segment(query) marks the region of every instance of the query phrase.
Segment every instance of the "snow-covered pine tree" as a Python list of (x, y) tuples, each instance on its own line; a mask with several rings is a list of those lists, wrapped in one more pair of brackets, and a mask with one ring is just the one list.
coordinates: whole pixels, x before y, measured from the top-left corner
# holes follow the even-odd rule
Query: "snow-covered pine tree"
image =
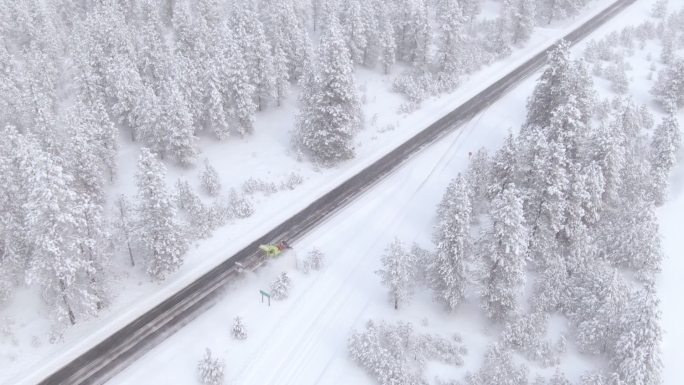
[(30, 255), (32, 241), (26, 227), (26, 216), (28, 212), (23, 208), (27, 203), (26, 180), (32, 159), (34, 158), (33, 147), (28, 144), (24, 135), (19, 133), (16, 127), (9, 125), (0, 128), (0, 178), (0, 212), (4, 213), (0, 217), (0, 256), (0, 273), (3, 282), (0, 286), (0, 298), (7, 299), (11, 296), (15, 288), (24, 280), (25, 264)]
[(559, 20), (567, 16), (576, 14), (584, 4), (585, 0), (537, 0), (537, 12), (539, 17), (549, 25), (554, 20)]
[(198, 373), (201, 384), (206, 385), (222, 385), (224, 381), (224, 375), (225, 365), (223, 361), (218, 358), (213, 358), (210, 349), (206, 348), (205, 355), (198, 363)]
[(512, 51), (513, 33), (516, 11), (514, 7), (513, 0), (503, 0), (498, 16), (494, 22), (493, 28), (489, 31), (489, 35), (486, 41), (487, 41), (488, 46), (487, 50), (496, 57), (502, 58), (509, 56)]
[(132, 244), (134, 240), (133, 238), (134, 228), (132, 209), (131, 205), (127, 198), (122, 194), (115, 202), (118, 219), (116, 223), (116, 227), (120, 234), (120, 238), (126, 245), (130, 260), (131, 266), (135, 266), (135, 259), (133, 253)]
[(481, 288), (482, 304), (483, 308), (489, 317), (496, 320), (505, 320), (517, 307), (517, 300), (522, 291), (525, 280), (525, 254), (528, 241), (522, 202), (517, 189), (514, 184), (510, 184), (492, 201), (491, 210), (492, 227), (485, 233), (480, 246), (483, 259)]
[[(459, 3), (461, 7), (464, 16), (471, 27), (475, 18), (481, 11), (481, 1), (477, 0), (460, 0)], [(452, 1), (450, 0), (444, 0), (447, 1)]]
[(232, 9), (231, 26), (233, 38), (244, 58), (250, 83), (254, 88), (254, 102), (260, 111), (277, 97), (273, 63), (272, 49), (266, 38), (263, 25), (254, 9), (254, 2), (246, 0), (234, 2)]
[(354, 156), (353, 134), (361, 127), (361, 111), (353, 76), (353, 67), (336, 18), (332, 16), (330, 25), (322, 37), (318, 52), (316, 75), (309, 74), (305, 84), (303, 103), (298, 118), (295, 141), (299, 148), (318, 162), (326, 166), (331, 166)]
[(674, 113), (680, 108), (684, 106), (684, 59), (679, 58), (670, 62), (666, 67), (659, 71), (657, 79), (651, 91), (657, 100), (667, 112)]
[(451, 182), (444, 195), (438, 209), (438, 222), (435, 228), (433, 237), (436, 248), (428, 267), (428, 279), (436, 300), (446, 305), (449, 310), (453, 310), (459, 305), (463, 298), (467, 282), (466, 267), (466, 261), (471, 257), (472, 249), (472, 242), (470, 234), (471, 206), (469, 194), (470, 186), (460, 174), (456, 179)]
[(567, 205), (566, 196), (570, 181), (566, 169), (568, 163), (563, 146), (556, 142), (549, 143), (540, 141), (540, 147), (536, 151), (538, 155), (532, 165), (531, 174), (528, 180), (528, 192), (525, 203), (527, 220), (530, 225), (530, 235), (528, 249), (528, 259), (535, 262), (537, 266), (542, 267), (546, 264), (545, 259), (560, 251), (557, 235), (563, 228)]
[(493, 384), (502, 385), (527, 385), (527, 367), (523, 366), (517, 366), (514, 361), (511, 352), (504, 347), (497, 343), (490, 345), (486, 353), (483, 365), (476, 373), (467, 375), (465, 381), (465, 385), (489, 385)]
[(241, 317), (237, 316), (236, 316), (234, 320), (234, 322), (233, 326), (231, 330), (231, 333), (234, 339), (241, 340), (243, 340), (247, 338), (247, 333), (246, 328), (243, 321)]
[(566, 302), (562, 308), (564, 313), (571, 321), (574, 326), (575, 340), (580, 351), (595, 354), (606, 352), (610, 353), (618, 331), (616, 323), (627, 303), (628, 288), (618, 272), (603, 262), (595, 259), (587, 259), (574, 270), (566, 287), (567, 291)]
[(431, 42), (431, 33), (427, 8), (427, 4), (425, 0), (401, 0), (395, 4), (396, 13), (394, 15), (398, 34), (396, 39), (397, 43), (397, 57), (407, 62), (419, 69), (425, 69), (428, 63), (429, 53), (429, 49)]
[(247, 46), (245, 41), (241, 46), (236, 41), (236, 36), (232, 33), (232, 29), (227, 27), (222, 30), (226, 33), (221, 36), (223, 46), (225, 47), (222, 51), (225, 61), (225, 68), (223, 77), (230, 101), (230, 116), (236, 123), (233, 128), (236, 133), (242, 136), (253, 131), (254, 115), (258, 107), (255, 101), (257, 98), (257, 89), (253, 82), (257, 74), (251, 74), (246, 54), (243, 52), (243, 48)]
[(544, 128), (549, 127), (553, 115), (559, 106), (567, 104), (570, 96), (574, 99), (573, 105), (578, 111), (580, 123), (588, 125), (592, 114), (594, 97), (591, 84), (591, 79), (581, 62), (571, 62), (570, 57), (568, 42), (562, 41), (549, 53), (548, 64), (536, 86), (534, 91), (527, 104), (527, 119), (521, 131), (532, 125)]
[(362, 14), (362, 6), (360, 0), (348, 0), (343, 3), (343, 17), (342, 21), (344, 34), (346, 39), (349, 53), (354, 64), (364, 64), (365, 58), (365, 53), (368, 45), (367, 30), (370, 26), (367, 26)]
[(657, 127), (654, 132), (651, 144), (650, 155), (651, 166), (654, 182), (654, 193), (657, 205), (661, 205), (664, 203), (668, 182), (670, 172), (676, 163), (678, 154), (681, 147), (681, 136), (677, 119), (674, 115), (667, 115)]
[(208, 159), (205, 159), (205, 167), (200, 177), (200, 180), (202, 188), (207, 194), (211, 196), (217, 196), (221, 189), (221, 185), (218, 173), (214, 167), (209, 164)]
[(660, 269), (663, 254), (658, 233), (658, 224), (653, 204), (649, 201), (638, 204), (623, 205), (615, 210), (619, 213), (612, 212), (601, 229), (600, 236), (601, 246), (605, 254), (605, 258), (616, 266), (633, 269), (637, 278), (649, 282), (653, 280)]
[(287, 70), (286, 75), (286, 79), (299, 80), (303, 73), (303, 66), (307, 58), (306, 47), (309, 38), (305, 26), (297, 15), (297, 6), (294, 0), (284, 0), (280, 1), (270, 0), (263, 2), (260, 11), (261, 17), (264, 22), (264, 29), (267, 37), (270, 41), (274, 56), (274, 65), (277, 73), (280, 74), (278, 67), (281, 59), (279, 56), (278, 50), (282, 51), (282, 58)]
[(510, 184), (516, 182), (518, 171), (518, 161), (517, 159), (518, 151), (515, 140), (511, 132), (505, 139), (503, 146), (495, 153), (491, 163), (490, 176), (490, 183), (487, 189), (487, 195), (490, 200), (496, 196)]
[(513, 25), (513, 44), (525, 43), (530, 37), (535, 26), (536, 8), (535, 0), (517, 0), (515, 7), (516, 10), (514, 14)]
[(389, 14), (383, 14), (379, 24), (379, 54), (384, 73), (389, 74), (391, 68), (396, 61), (397, 44), (395, 38), (395, 32)]
[(407, 251), (401, 241), (396, 237), (387, 248), (382, 258), (383, 269), (375, 271), (381, 278), (382, 284), (388, 288), (390, 297), (395, 309), (398, 309), (400, 303), (403, 304), (409, 302), (411, 298), (415, 284), (415, 264), (413, 260), (413, 255)]
[(438, 49), (436, 57), (436, 64), (439, 86), (441, 90), (446, 91), (450, 90), (457, 86), (461, 74), (463, 66), (462, 62), (465, 48), (464, 35), (465, 25), (466, 21), (458, 1), (446, 1), (442, 5), (438, 20), (439, 20), (440, 29)]
[(154, 155), (146, 148), (142, 148), (138, 163), (138, 168), (136, 176), (136, 180), (138, 191), (138, 205), (137, 209), (139, 216), (139, 234), (145, 253), (145, 257), (147, 264), (147, 272), (154, 280), (163, 280), (169, 274), (177, 270), (182, 263), (184, 254), (187, 250), (188, 244), (180, 228), (175, 222), (175, 212), (165, 186), (165, 168)]
[(477, 217), (481, 214), (485, 213), (488, 206), (487, 192), (490, 182), (490, 160), (486, 149), (484, 147), (472, 154), (466, 175), (466, 180), (469, 187), (469, 194), (471, 205), (471, 221), (477, 221)]
[(667, 12), (668, 4), (668, 0), (657, 0), (653, 5), (651, 9), (651, 15), (655, 18), (661, 19), (665, 19)]
[(97, 272), (84, 251), (79, 246), (87, 237), (85, 219), (81, 212), (81, 203), (77, 193), (71, 189), (73, 180), (55, 160), (52, 156), (41, 150), (35, 140), (29, 138), (24, 142), (32, 156), (28, 163), (23, 166), (27, 176), (26, 184), (28, 192), (27, 200), (22, 207), (25, 211), (27, 238), (31, 241), (30, 254), (27, 259), (28, 264), (27, 268), (26, 279), (29, 284), (37, 284), (50, 308), (51, 315), (57, 328), (66, 323), (75, 324), (78, 317), (86, 316), (95, 314), (102, 299), (97, 296), (102, 292), (103, 277), (96, 276)]
[(275, 300), (284, 300), (289, 296), (289, 292), (292, 285), (292, 282), (287, 273), (283, 272), (273, 281), (270, 287), (270, 293), (271, 297)]
[[(155, 136), (160, 134), (159, 140), (160, 154), (170, 156), (182, 165), (189, 165), (195, 158), (198, 151), (195, 147), (196, 137), (194, 136), (193, 119), (189, 109), (188, 103), (179, 87), (179, 79), (180, 75), (173, 70), (173, 65), (168, 63), (170, 76), (165, 78), (160, 90), (158, 100), (158, 115), (151, 131), (155, 131)], [(145, 141), (148, 145), (156, 147), (153, 142)], [(149, 139), (149, 133), (144, 136)]]
[(660, 312), (658, 308), (658, 300), (653, 293), (648, 290), (635, 290), (630, 293), (627, 310), (619, 318), (617, 336), (611, 356), (610, 366), (615, 371), (622, 382), (649, 385), (662, 384), (662, 377), (661, 373), (663, 366), (660, 357), (660, 346), (662, 342), (662, 333), (660, 323)]

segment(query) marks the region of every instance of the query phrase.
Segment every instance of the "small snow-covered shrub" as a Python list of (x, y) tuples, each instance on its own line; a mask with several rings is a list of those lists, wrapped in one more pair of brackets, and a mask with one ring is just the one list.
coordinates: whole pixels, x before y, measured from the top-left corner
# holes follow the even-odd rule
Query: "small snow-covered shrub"
[(252, 195), (258, 192), (261, 192), (266, 195), (270, 195), (277, 192), (277, 186), (272, 182), (266, 182), (260, 179), (256, 179), (251, 177), (245, 181), (242, 186), (242, 191), (246, 194)]
[(191, 190), (187, 181), (178, 180), (177, 184), (176, 205), (187, 215), (188, 225), (188, 233), (191, 238), (196, 239), (200, 239), (208, 237), (216, 227), (223, 225), (227, 220), (228, 213), (220, 204), (215, 203), (210, 207), (206, 207), (199, 197)]
[(243, 340), (247, 338), (247, 332), (244, 324), (241, 317), (237, 316), (234, 320), (234, 323), (232, 328), (231, 333), (234, 339), (241, 340)]
[(247, 197), (243, 194), (239, 193), (233, 189), (231, 189), (228, 200), (228, 210), (230, 217), (237, 218), (246, 218), (252, 215), (254, 211), (254, 207)]
[(306, 259), (309, 263), (310, 266), (312, 270), (319, 270), (321, 269), (323, 264), (324, 256), (323, 252), (316, 248), (313, 248), (308, 254)]
[(271, 291), (270, 296), (275, 300), (282, 300), (287, 298), (292, 284), (291, 280), (287, 274), (284, 271), (280, 276), (273, 281), (270, 287)]
[(302, 184), (304, 180), (302, 176), (296, 173), (292, 172), (288, 175), (288, 176), (286, 180), (281, 183), (280, 188), (282, 190), (288, 189), (289, 190), (294, 190), (297, 186)]
[(208, 160), (205, 160), (205, 168), (200, 177), (201, 186), (205, 193), (211, 196), (217, 196), (221, 188), (220, 180), (217, 172), (215, 168), (208, 163)]
[(321, 251), (314, 247), (306, 256), (298, 261), (298, 265), (301, 271), (307, 274), (312, 270), (321, 270), (323, 263), (324, 255)]
[(19, 344), (15, 334), (14, 329), (15, 322), (13, 318), (9, 317), (3, 317), (0, 321), (0, 343), (6, 344), (10, 344), (15, 346)]
[(184, 210), (196, 203), (199, 199), (193, 192), (189, 184), (186, 180), (178, 179), (175, 186), (176, 188), (176, 193), (174, 198), (176, 205), (179, 209)]
[(381, 385), (408, 384), (424, 384), (423, 373), (427, 361), (436, 361), (452, 365), (462, 365), (463, 347), (457, 343), (436, 335), (414, 333), (412, 325), (408, 323), (389, 324), (384, 322), (377, 323), (368, 320), (365, 330), (353, 332), (348, 341), (348, 349), (353, 360), (363, 367), (376, 378)]
[(419, 70), (411, 70), (403, 73), (396, 78), (393, 85), (394, 90), (405, 95), (410, 102), (417, 104), (434, 94), (436, 90), (435, 80), (430, 72)]
[(9, 273), (0, 265), (0, 305), (6, 301), (10, 298), (14, 289), (13, 281)]
[(629, 88), (629, 81), (625, 71), (625, 67), (621, 64), (607, 66), (605, 70), (605, 77), (611, 81), (611, 86), (613, 91), (619, 94), (624, 94), (628, 92)]
[(207, 347), (204, 357), (198, 362), (198, 371), (200, 382), (204, 385), (219, 385), (223, 384), (225, 363), (217, 358), (212, 358), (211, 352)]
[(514, 362), (511, 352), (504, 347), (496, 343), (490, 346), (485, 356), (485, 360), (478, 372), (466, 376), (466, 385), (528, 385), (527, 374), (527, 367), (523, 366), (517, 366)]
[[(563, 353), (554, 348), (549, 342), (544, 340), (544, 335), (547, 329), (548, 313), (542, 312), (536, 312), (528, 314), (519, 315), (506, 324), (501, 336), (501, 343), (504, 347), (516, 350), (532, 361), (538, 362), (544, 367), (549, 367), (560, 363), (559, 353)], [(565, 348), (562, 341), (556, 347), (560, 349)]]

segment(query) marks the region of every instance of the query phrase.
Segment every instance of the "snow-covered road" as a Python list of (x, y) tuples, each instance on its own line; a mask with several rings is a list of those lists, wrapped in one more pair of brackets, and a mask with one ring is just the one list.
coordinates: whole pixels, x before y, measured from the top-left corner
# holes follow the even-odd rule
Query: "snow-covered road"
[[(351, 329), (361, 327), (368, 318), (401, 319), (419, 325), (424, 318), (430, 318), (430, 332), (461, 333), (469, 350), (464, 367), (471, 369), (480, 362), (483, 346), (491, 333), (476, 313), (464, 308), (457, 317), (446, 314), (430, 300), (429, 293), (418, 292), (413, 303), (397, 312), (393, 310), (375, 272), (379, 267), (379, 258), (387, 244), (396, 236), (406, 243), (417, 242), (427, 246), (436, 205), (450, 179), (466, 166), (469, 151), (475, 151), (480, 147), (497, 148), (508, 130), (515, 130), (523, 119), (526, 99), (535, 83), (534, 76), (457, 131), (422, 153), (296, 244), (294, 251), (230, 286), (214, 307), (110, 381), (111, 384), (176, 384), (197, 382), (196, 365), (207, 347), (226, 361), (226, 384), (373, 384), (372, 380), (347, 357), (346, 343)], [(676, 384), (680, 378), (678, 364), (684, 358), (681, 348), (684, 336), (679, 329), (684, 315), (679, 306), (682, 286), (680, 276), (684, 265), (680, 256), (684, 241), (681, 236), (681, 216), (684, 211), (684, 167), (680, 165), (674, 172), (670, 201), (660, 211), (663, 245), (667, 256), (659, 288), (662, 298), (664, 338), (664, 384)], [(259, 289), (267, 289), (269, 283), (282, 271), (287, 271), (295, 282), (290, 298), (281, 302), (274, 301), (270, 307), (260, 302)], [(305, 275), (295, 271), (294, 253), (304, 254), (313, 246), (320, 248), (327, 256), (324, 270)], [(634, 22), (650, 5), (648, 1), (640, 1), (624, 17), (599, 31), (599, 36)], [(243, 316), (250, 336), (244, 342), (231, 339), (229, 330), (236, 315)], [(646, 103), (650, 96), (641, 89), (634, 99)], [(458, 379), (463, 371), (449, 373)], [(574, 378), (582, 368), (572, 370)], [(582, 46), (573, 51), (580, 54)]]
[[(527, 81), (489, 109), (415, 158), (384, 181), (365, 193), (364, 197), (343, 210), (296, 244), (293, 252), (232, 286), (217, 305), (112, 380), (112, 384), (146, 383), (151, 384), (189, 383), (195, 380), (195, 365), (206, 346), (227, 360), (227, 384), (330, 384), (369, 383), (370, 379), (352, 364), (346, 353), (346, 341), (352, 327), (359, 327), (370, 317), (377, 315), (390, 318), (396, 316), (374, 271), (378, 268), (379, 257), (388, 243), (396, 236), (408, 243), (415, 242), (427, 244), (435, 207), (448, 182), (467, 164), (468, 152), (485, 145), (496, 148), (508, 129), (515, 127), (521, 120), (526, 97), (534, 83)], [(279, 272), (286, 270), (292, 275), (294, 287), (291, 297), (283, 302), (273, 301), (271, 308), (260, 302), (258, 290), (265, 287)], [(328, 257), (324, 269), (306, 276), (294, 271), (294, 253), (304, 253), (314, 246), (320, 248)], [(419, 295), (416, 303), (399, 313), (402, 319), (409, 319), (417, 323), (431, 311), (430, 318), (439, 317), (440, 309), (429, 301), (429, 296)], [(244, 318), (250, 335), (246, 341), (233, 341), (228, 334), (232, 319), (237, 314)], [(476, 327), (472, 339), (480, 332)], [(449, 315), (442, 314), (445, 323)]]

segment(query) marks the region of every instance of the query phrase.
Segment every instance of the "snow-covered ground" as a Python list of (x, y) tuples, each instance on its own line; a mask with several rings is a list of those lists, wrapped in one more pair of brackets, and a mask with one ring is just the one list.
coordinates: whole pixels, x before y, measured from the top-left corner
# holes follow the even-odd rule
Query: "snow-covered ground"
[[(394, 236), (428, 245), (434, 208), (449, 180), (467, 164), (467, 153), (484, 145), (495, 149), (508, 129), (517, 129), (524, 115), (525, 100), (534, 84), (530, 79), (491, 108), (411, 162), (295, 246), (300, 254), (317, 245), (329, 257), (323, 271), (306, 276), (293, 272), (294, 288), (291, 298), (267, 308), (259, 302), (258, 289), (266, 286), (281, 270), (294, 270), (292, 254), (233, 284), (216, 306), (111, 382), (115, 383), (194, 383), (196, 362), (207, 345), (227, 360), (227, 377), (246, 384), (289, 383), (370, 383), (370, 379), (346, 357), (346, 339), (352, 326), (359, 326), (370, 317), (411, 319), (416, 325), (429, 314), (429, 330), (452, 334), (455, 323), (469, 349), (464, 368), (476, 366), (489, 335), (477, 312), (460, 311), (457, 317), (446, 316), (431, 301), (428, 293), (420, 293), (409, 309), (396, 313), (387, 305), (385, 293), (374, 273), (383, 249)], [(603, 0), (591, 4), (579, 17), (545, 28), (538, 28), (526, 47), (472, 76), (454, 93), (426, 101), (418, 111), (407, 115), (396, 113), (403, 99), (389, 91), (390, 79), (361, 68), (357, 73), (357, 82), (364, 97), (366, 128), (358, 137), (358, 157), (337, 169), (318, 171), (289, 153), (288, 132), (293, 126), (297, 95), (291, 94), (283, 107), (258, 114), (255, 133), (245, 141), (221, 143), (202, 138), (200, 159), (205, 157), (218, 169), (225, 188), (238, 187), (249, 177), (280, 182), (290, 172), (298, 172), (306, 182), (295, 190), (259, 198), (254, 216), (226, 226), (191, 249), (181, 270), (161, 285), (149, 283), (145, 277), (123, 271), (117, 286), (124, 288), (109, 311), (68, 331), (62, 344), (48, 344), (44, 336), (49, 325), (34, 311), (42, 307), (28, 291), (20, 292), (0, 317), (12, 314), (14, 336), (0, 336), (0, 364), (0, 383), (32, 382), (43, 374), (55, 369), (206, 271), (249, 242), (393, 148), (513, 68), (610, 3)], [(662, 280), (664, 312), (666, 379), (677, 353), (670, 326), (682, 318), (668, 309), (676, 309), (676, 297), (671, 286), (676, 284), (676, 258), (667, 259)], [(126, 144), (119, 153), (120, 177), (112, 195), (132, 192), (137, 146)], [(651, 0), (640, 0), (594, 37), (640, 21), (650, 8)], [(681, 248), (675, 235), (677, 209), (662, 209), (666, 252), (670, 255)], [(243, 315), (251, 337), (240, 343), (231, 340), (228, 331), (234, 315)], [(644, 75), (635, 64), (633, 88), (637, 102), (651, 104)], [(200, 161), (195, 169), (172, 168), (168, 182), (171, 187), (178, 177), (184, 177), (197, 187)], [(669, 205), (678, 204), (681, 212), (682, 194)], [(681, 192), (682, 176), (672, 189)]]
[[(448, 182), (467, 165), (468, 153), (484, 146), (495, 150), (509, 130), (516, 130), (524, 118), (526, 100), (537, 80), (533, 77), (516, 88), (501, 100), (458, 130), (424, 152), (296, 244), (294, 251), (230, 286), (215, 306), (112, 380), (111, 384), (150, 384), (193, 383), (196, 379), (196, 364), (207, 346), (226, 362), (226, 384), (372, 384), (373, 380), (352, 362), (347, 353), (346, 343), (352, 329), (361, 327), (368, 318), (410, 321), (418, 328), (446, 335), (459, 332), (468, 351), (462, 368), (435, 371), (444, 378), (461, 378), (466, 370), (474, 370), (479, 366), (486, 345), (496, 333), (474, 308), (465, 307), (450, 315), (432, 302), (429, 292), (419, 292), (410, 305), (398, 311), (394, 311), (376, 273), (383, 250), (395, 236), (407, 243), (429, 244), (435, 208)], [(681, 216), (684, 211), (684, 168), (680, 163), (673, 173), (669, 200), (659, 211), (664, 250), (667, 256), (659, 282), (659, 291), (662, 302), (664, 338), (663, 346), (664, 384), (678, 384), (681, 380), (680, 364), (684, 358), (682, 351), (684, 336), (680, 327), (684, 321), (684, 313), (680, 309), (682, 286), (680, 277), (684, 262), (679, 258), (684, 242), (680, 236)], [(647, 54), (657, 57), (659, 49), (651, 44), (629, 59), (634, 69), (627, 74), (631, 79), (630, 92), (637, 103), (647, 104), (660, 117), (649, 93)], [(294, 285), (290, 298), (281, 302), (274, 301), (270, 307), (260, 302), (259, 289), (264, 289), (283, 270), (293, 277)], [(592, 36), (597, 39), (612, 31), (641, 22), (650, 9), (652, 1), (641, 0)], [(304, 275), (295, 270), (294, 254), (305, 254), (312, 246), (321, 249), (327, 256), (324, 270)], [(583, 371), (594, 367), (593, 360), (574, 354), (571, 346), (561, 366), (571, 379), (576, 379)], [(250, 336), (244, 341), (232, 340), (229, 332), (233, 318), (239, 314), (245, 321)], [(418, 115), (439, 109), (438, 103), (450, 104), (451, 100), (444, 98), (442, 102), (428, 102)], [(613, 96), (606, 81), (597, 79), (596, 86), (603, 97)], [(575, 57), (581, 57), (584, 47), (580, 45), (573, 50)], [(531, 369), (549, 375), (550, 370)]]

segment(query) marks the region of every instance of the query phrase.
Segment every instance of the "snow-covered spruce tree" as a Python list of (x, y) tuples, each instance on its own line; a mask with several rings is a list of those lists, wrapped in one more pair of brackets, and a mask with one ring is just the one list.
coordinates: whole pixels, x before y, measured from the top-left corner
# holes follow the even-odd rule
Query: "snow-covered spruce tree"
[(0, 208), (0, 232), (3, 236), (0, 236), (0, 273), (3, 282), (0, 286), (0, 296), (4, 299), (9, 299), (15, 289), (24, 279), (25, 263), (29, 258), (32, 240), (26, 230), (26, 211), (24, 207), (27, 202), (27, 195), (25, 190), (28, 165), (34, 157), (33, 152), (33, 147), (28, 145), (26, 137), (18, 131), (16, 127), (9, 125), (0, 128), (0, 137), (4, 138), (0, 142)]
[[(524, 201), (526, 218), (530, 226), (530, 236), (528, 248), (528, 259), (534, 261), (536, 265), (541, 266), (546, 265), (546, 259), (551, 257), (560, 250), (557, 235), (562, 229), (567, 202), (565, 195), (570, 182), (566, 170), (567, 160), (563, 146), (556, 142), (549, 143), (542, 134), (525, 138), (537, 140), (525, 142), (525, 153), (533, 157), (526, 164), (527, 169), (524, 171), (526, 192)], [(531, 128), (526, 133), (534, 132), (541, 133), (537, 128)]]
[(492, 226), (483, 237), (480, 245), (483, 261), (481, 276), (481, 287), (482, 307), (490, 318), (497, 320), (505, 320), (517, 307), (517, 297), (521, 294), (525, 280), (525, 254), (528, 240), (523, 211), (522, 200), (514, 184), (510, 184), (492, 201), (491, 214)]
[(151, 129), (144, 136), (146, 145), (159, 150), (160, 156), (168, 155), (182, 165), (187, 165), (193, 162), (197, 153), (195, 146), (196, 139), (192, 125), (193, 119), (190, 113), (187, 102), (177, 83), (178, 75), (166, 77), (164, 84), (161, 88), (158, 100), (158, 115)]
[(395, 238), (387, 248), (382, 258), (383, 269), (375, 271), (381, 278), (382, 284), (388, 288), (390, 297), (395, 309), (398, 309), (400, 303), (402, 304), (410, 302), (415, 284), (415, 264), (413, 260), (413, 255), (407, 250), (399, 239)]
[(59, 332), (60, 326), (66, 323), (74, 324), (79, 317), (94, 315), (102, 302), (102, 286), (105, 278), (98, 274), (95, 264), (90, 261), (85, 249), (81, 246), (88, 242), (87, 225), (82, 209), (82, 202), (76, 192), (71, 189), (73, 179), (49, 154), (41, 150), (35, 140), (29, 137), (23, 143), (24, 148), (17, 149), (31, 155), (22, 166), (27, 178), (24, 182), (28, 193), (22, 208), (25, 212), (25, 230), (30, 241), (30, 253), (27, 257), (26, 281), (39, 287), (43, 297), (49, 306), (51, 315)]
[(580, 351), (595, 354), (610, 352), (616, 337), (617, 327), (616, 323), (627, 303), (628, 288), (618, 272), (605, 263), (593, 259), (587, 260), (574, 271), (568, 282), (566, 302), (563, 307), (563, 312), (570, 320), (574, 327), (575, 341)]
[(120, 242), (125, 243), (129, 255), (131, 266), (135, 266), (135, 258), (134, 258), (132, 245), (134, 241), (134, 224), (133, 220), (132, 205), (123, 193), (115, 202), (118, 218), (115, 226), (119, 233)]
[(466, 264), (467, 259), (471, 257), (472, 247), (472, 242), (470, 234), (471, 206), (469, 194), (470, 186), (463, 177), (459, 176), (451, 182), (444, 195), (438, 209), (438, 222), (435, 228), (433, 237), (436, 248), (428, 267), (428, 279), (436, 300), (445, 304), (449, 310), (454, 310), (463, 299), (465, 288), (467, 283)]
[(383, 70), (385, 74), (389, 74), (392, 66), (395, 64), (396, 60), (397, 42), (396, 44), (394, 28), (388, 14), (381, 15), (381, 20), (379, 26), (379, 55)]
[(204, 356), (198, 363), (198, 373), (201, 384), (206, 385), (222, 385), (224, 381), (224, 375), (225, 365), (223, 361), (218, 358), (213, 358), (211, 351), (207, 348)]
[(650, 156), (651, 166), (654, 182), (654, 193), (657, 205), (661, 205), (664, 203), (668, 182), (670, 172), (676, 163), (678, 154), (681, 147), (681, 136), (677, 119), (674, 115), (669, 115), (664, 118), (660, 125), (655, 129), (651, 143)]
[(429, 48), (431, 44), (431, 33), (429, 22), (427, 2), (424, 0), (401, 0), (395, 4), (396, 13), (395, 18), (397, 24), (396, 28), (399, 32), (397, 39), (397, 54), (398, 58), (410, 64), (414, 67), (420, 69), (425, 69), (428, 63), (429, 55)]
[(487, 192), (490, 182), (490, 159), (487, 150), (483, 147), (471, 155), (469, 164), (465, 176), (466, 181), (469, 186), (469, 196), (471, 203), (471, 222), (477, 222), (478, 216), (486, 212), (488, 205)]
[(450, 90), (457, 86), (463, 67), (462, 63), (463, 51), (465, 50), (464, 33), (465, 25), (466, 21), (458, 1), (447, 1), (442, 4), (439, 20), (440, 29), (438, 49), (436, 57), (436, 61), (437, 75), (440, 89), (444, 91)]
[(651, 91), (657, 100), (667, 112), (674, 113), (680, 108), (684, 106), (684, 59), (678, 58), (670, 63), (658, 73), (658, 77)]
[(465, 385), (489, 385), (493, 384), (502, 385), (528, 385), (527, 374), (527, 368), (523, 366), (517, 366), (514, 362), (511, 352), (501, 345), (494, 343), (488, 348), (483, 365), (476, 373), (467, 375), (465, 381)]
[(269, 103), (277, 98), (275, 73), (271, 46), (266, 39), (263, 25), (254, 9), (255, 5), (252, 1), (238, 1), (233, 4), (230, 23), (234, 41), (243, 55), (250, 83), (255, 88), (254, 102), (260, 111)]
[(165, 168), (154, 155), (147, 148), (142, 148), (138, 163), (136, 178), (138, 193), (138, 202), (137, 209), (139, 216), (139, 236), (144, 249), (148, 275), (156, 280), (164, 280), (168, 274), (177, 270), (182, 263), (184, 254), (187, 250), (188, 244), (175, 220), (175, 211), (165, 187)]
[(651, 16), (655, 18), (662, 19), (666, 18), (668, 5), (668, 0), (657, 0), (653, 5), (651, 9)]
[[(347, 43), (348, 50), (354, 64), (364, 64), (365, 54), (367, 47), (369, 43), (367, 37), (367, 30), (370, 26), (366, 25), (362, 12), (363, 12), (360, 0), (350, 0), (344, 2), (342, 12), (343, 16), (342, 21), (343, 28)], [(362, 2), (365, 4), (368, 2)]]
[(216, 196), (221, 189), (221, 185), (218, 174), (215, 168), (209, 164), (208, 160), (205, 160), (205, 167), (200, 177), (201, 181), (201, 185), (204, 192), (211, 196)]
[(243, 322), (241, 317), (237, 316), (236, 316), (234, 320), (234, 323), (231, 332), (233, 338), (239, 340), (243, 340), (247, 338), (247, 333), (246, 328)]
[(577, 13), (584, 4), (586, 0), (537, 0), (537, 13), (539, 18), (547, 24), (549, 24), (554, 20), (558, 20)]
[(594, 97), (591, 79), (581, 62), (571, 62), (568, 43), (562, 41), (549, 53), (548, 64), (536, 86), (534, 91), (527, 104), (527, 117), (521, 131), (521, 135), (527, 127), (534, 126), (542, 128), (549, 127), (553, 115), (559, 106), (567, 104), (570, 97), (574, 98), (573, 106), (578, 110), (580, 123), (586, 126), (589, 122), (593, 111)]
[(275, 300), (283, 300), (287, 298), (289, 294), (290, 289), (292, 285), (292, 281), (284, 271), (273, 281), (270, 287), (271, 292), (270, 293), (271, 297)]
[(663, 256), (658, 229), (658, 223), (653, 204), (649, 202), (644, 202), (639, 204), (627, 205), (618, 209), (621, 213), (601, 229), (601, 245), (606, 259), (616, 266), (632, 269), (638, 279), (648, 282), (655, 279), (655, 275), (659, 272)]
[(282, 51), (285, 65), (287, 70), (286, 74), (286, 78), (292, 80), (299, 80), (303, 73), (303, 66), (307, 59), (306, 47), (309, 43), (305, 25), (302, 20), (298, 16), (297, 3), (293, 0), (285, 0), (283, 1), (267, 1), (263, 3), (260, 9), (260, 15), (263, 22), (265, 34), (270, 42), (274, 55), (274, 63), (277, 73), (281, 73), (278, 69), (278, 50)]
[(528, 41), (535, 26), (536, 10), (536, 5), (535, 0), (517, 0), (515, 6), (515, 11), (513, 21), (513, 43), (516, 44), (523, 43)]
[(518, 154), (518, 150), (513, 136), (510, 132), (504, 142), (503, 146), (495, 153), (491, 163), (489, 179), (490, 184), (487, 189), (487, 198), (491, 200), (506, 188), (510, 184), (515, 183), (517, 179), (519, 166), (517, 158)]
[(658, 308), (658, 300), (650, 290), (636, 290), (631, 292), (628, 301), (628, 309), (619, 318), (617, 336), (611, 356), (610, 366), (622, 383), (629, 383), (649, 385), (655, 385), (663, 383), (661, 373), (663, 365), (660, 358), (660, 346), (662, 342), (662, 333), (660, 325), (660, 312)]
[(515, 11), (512, 0), (503, 0), (498, 16), (494, 21), (492, 26), (489, 30), (486, 40), (487, 46), (487, 51), (489, 52), (495, 57), (501, 58), (509, 56), (512, 51), (513, 31), (513, 27)]
[(361, 124), (361, 111), (353, 76), (353, 67), (336, 18), (332, 17), (330, 25), (322, 37), (318, 52), (317, 68), (315, 74), (308, 74), (309, 79), (306, 80), (302, 106), (298, 115), (295, 142), (301, 150), (311, 156), (313, 160), (327, 166), (332, 166), (344, 160), (351, 159), (354, 155), (353, 137)]

